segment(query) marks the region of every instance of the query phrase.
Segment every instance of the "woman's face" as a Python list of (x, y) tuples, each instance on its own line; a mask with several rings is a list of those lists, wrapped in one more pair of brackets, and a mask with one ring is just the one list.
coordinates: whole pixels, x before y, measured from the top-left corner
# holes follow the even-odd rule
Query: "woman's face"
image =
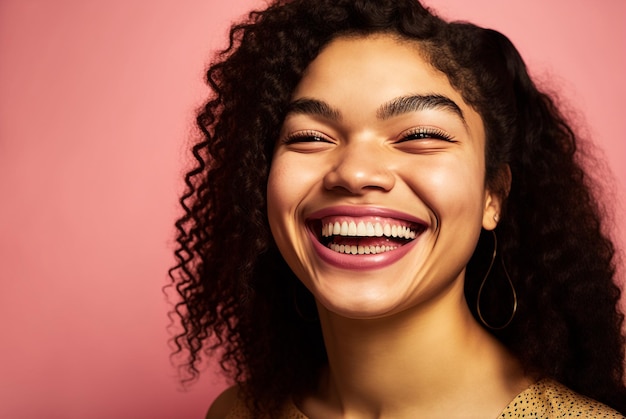
[(330, 43), (309, 66), (295, 91), (275, 149), (268, 184), (268, 213), (272, 233), (283, 256), (293, 271), (326, 309), (350, 318), (374, 318), (392, 314), (446, 295), (453, 285), (462, 283), (465, 267), (475, 248), (481, 228), (493, 229), (500, 202), (485, 188), (484, 133), (481, 117), (464, 102), (460, 94), (452, 88), (445, 75), (432, 67), (421, 57), (419, 44), (383, 35), (365, 37), (339, 38)]

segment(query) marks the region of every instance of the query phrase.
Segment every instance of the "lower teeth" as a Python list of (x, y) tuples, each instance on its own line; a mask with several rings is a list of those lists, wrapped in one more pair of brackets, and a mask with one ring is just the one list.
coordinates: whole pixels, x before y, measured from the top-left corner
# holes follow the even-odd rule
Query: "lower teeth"
[(397, 249), (397, 246), (367, 246), (345, 245), (340, 245), (331, 243), (327, 246), (334, 251), (340, 253), (357, 255), (358, 254), (377, 254), (391, 251)]

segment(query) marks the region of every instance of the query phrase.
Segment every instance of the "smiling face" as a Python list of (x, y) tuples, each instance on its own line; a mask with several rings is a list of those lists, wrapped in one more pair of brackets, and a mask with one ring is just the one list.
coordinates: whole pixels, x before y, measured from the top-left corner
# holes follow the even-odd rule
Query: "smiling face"
[(484, 130), (480, 116), (463, 101), (461, 95), (453, 89), (444, 74), (436, 70), (423, 59), (418, 44), (386, 35), (364, 37), (338, 38), (330, 43), (309, 66), (293, 94), (290, 110), (285, 120), (274, 153), (268, 184), (268, 216), (274, 238), (286, 262), (323, 307), (337, 314), (354, 318), (374, 318), (392, 314), (448, 294), (446, 290), (463, 280), (465, 266), (473, 253), (481, 228), (495, 228), (494, 216), (499, 210), (499, 200), (485, 189)]

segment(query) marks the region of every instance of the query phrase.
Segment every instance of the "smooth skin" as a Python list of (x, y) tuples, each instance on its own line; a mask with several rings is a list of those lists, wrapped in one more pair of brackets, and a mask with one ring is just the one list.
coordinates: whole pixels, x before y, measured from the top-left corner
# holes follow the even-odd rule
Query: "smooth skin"
[[(304, 414), (312, 418), (496, 418), (515, 396), (534, 381), (523, 372), (516, 359), (474, 320), (465, 300), (463, 285), (466, 265), (474, 251), (481, 229), (494, 230), (503, 199), (485, 186), (485, 135), (481, 117), (467, 104), (444, 75), (424, 60), (418, 43), (390, 35), (375, 35), (364, 37), (341, 37), (331, 42), (310, 65), (291, 98), (296, 105), (285, 119), (275, 150), (268, 185), (268, 214), (273, 236), (287, 263), (316, 299), (330, 364), (315, 392), (295, 401)], [(390, 264), (358, 271), (324, 259), (314, 241), (318, 232), (312, 230), (311, 216), (326, 210), (343, 217), (345, 208), (374, 213), (385, 211), (423, 221), (424, 228), (403, 256)], [(360, 255), (341, 255), (342, 260)], [(503, 170), (507, 184), (510, 172)]]

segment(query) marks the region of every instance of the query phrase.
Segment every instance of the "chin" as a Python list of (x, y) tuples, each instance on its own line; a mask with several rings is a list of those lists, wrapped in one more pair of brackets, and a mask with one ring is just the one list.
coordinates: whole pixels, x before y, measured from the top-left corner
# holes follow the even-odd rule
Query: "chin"
[(327, 311), (339, 316), (352, 319), (374, 319), (392, 315), (402, 310), (403, 302), (398, 298), (394, 298), (389, 286), (367, 286), (367, 284), (347, 284), (343, 288), (336, 283), (331, 287), (327, 287), (323, 289), (312, 290), (319, 306)]

